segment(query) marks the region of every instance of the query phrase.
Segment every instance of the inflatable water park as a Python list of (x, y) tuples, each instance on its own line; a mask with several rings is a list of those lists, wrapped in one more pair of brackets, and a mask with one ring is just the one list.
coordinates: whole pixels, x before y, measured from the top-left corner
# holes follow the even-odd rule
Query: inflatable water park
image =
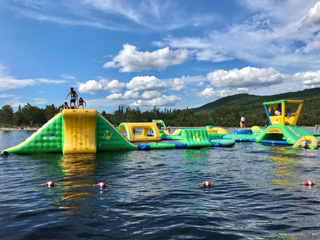
[[(169, 149), (177, 148), (179, 149), (213, 147), (231, 147), (237, 142), (253, 142), (265, 144), (280, 145), (291, 145), (295, 148), (303, 147), (313, 149), (318, 148), (319, 143), (317, 138), (296, 125), (304, 100), (279, 100), (281, 101), (267, 102), (263, 103), (268, 119), (269, 125), (265, 130), (261, 130), (259, 126), (254, 126), (251, 128), (239, 129), (235, 129), (233, 133), (229, 133), (224, 128), (208, 126), (204, 128), (199, 128), (177, 129), (172, 133), (162, 120), (153, 120), (150, 122), (121, 123), (117, 128), (95, 110), (91, 109), (65, 109), (60, 113), (55, 116), (23, 142), (16, 146), (3, 150), (2, 154), (14, 153), (19, 154), (42, 153), (61, 153), (65, 154), (80, 153), (95, 153), (99, 151), (136, 150)], [(285, 111), (289, 108), (291, 112)]]

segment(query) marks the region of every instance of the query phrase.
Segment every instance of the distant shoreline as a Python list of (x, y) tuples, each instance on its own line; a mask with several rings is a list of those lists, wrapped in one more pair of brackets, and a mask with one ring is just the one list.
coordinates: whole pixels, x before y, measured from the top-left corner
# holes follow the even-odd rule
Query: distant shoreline
[(27, 131), (36, 131), (40, 128), (31, 128), (29, 127), (21, 129), (22, 128), (14, 127), (0, 127), (0, 131), (24, 131), (22, 130)]
[[(0, 131), (36, 131), (41, 128), (33, 128), (27, 127), (22, 129), (17, 127), (0, 127)], [(172, 127), (173, 131), (175, 129), (180, 129), (197, 128), (205, 128), (205, 126), (201, 126), (203, 127)], [(240, 129), (240, 127), (222, 127), (225, 129)], [(315, 128), (312, 126), (300, 126), (298, 127), (307, 128)], [(263, 127), (262, 127), (260, 128), (265, 128)], [(164, 129), (163, 129), (161, 130), (166, 130)], [(118, 128), (117, 126), (116, 128)], [(250, 128), (249, 126), (248, 128)]]

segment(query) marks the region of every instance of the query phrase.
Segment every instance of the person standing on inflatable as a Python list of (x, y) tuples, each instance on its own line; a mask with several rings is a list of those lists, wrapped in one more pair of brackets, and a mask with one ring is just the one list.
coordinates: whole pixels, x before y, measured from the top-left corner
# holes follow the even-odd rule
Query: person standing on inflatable
[(78, 103), (77, 101), (78, 105), (78, 110), (80, 107), (81, 105), (83, 110), (85, 105), (86, 108), (86, 102), (81, 98), (83, 97), (80, 97)]
[(245, 117), (241, 117), (240, 123), (240, 127), (243, 128), (245, 128)]
[(67, 99), (68, 96), (71, 95), (70, 104), (70, 110), (72, 106), (72, 102), (74, 106), (74, 109), (78, 108), (76, 106), (76, 101), (78, 100), (78, 96), (77, 94), (72, 87), (71, 87), (70, 91), (66, 97), (65, 99)]

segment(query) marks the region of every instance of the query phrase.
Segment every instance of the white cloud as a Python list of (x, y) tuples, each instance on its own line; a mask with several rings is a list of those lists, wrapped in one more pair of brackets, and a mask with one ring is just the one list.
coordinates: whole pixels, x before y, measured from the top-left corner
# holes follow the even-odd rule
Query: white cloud
[(220, 62), (231, 60), (233, 59), (232, 57), (228, 57), (228, 56), (222, 53), (216, 51), (212, 49), (204, 49), (206, 50), (198, 51), (196, 54), (197, 60), (201, 61), (205, 61)]
[(61, 78), (69, 80), (75, 80), (75, 77), (67, 74), (61, 74), (61, 76), (60, 74)]
[(127, 88), (134, 91), (160, 91), (164, 90), (168, 87), (167, 83), (158, 79), (154, 76), (139, 76), (135, 77), (128, 83), (126, 85)]
[(318, 2), (309, 10), (307, 15), (303, 22), (303, 24), (309, 26), (320, 25), (320, 2)]
[[(172, 30), (188, 26), (207, 26), (207, 24), (212, 22), (216, 17), (214, 13), (210, 12), (210, 14), (203, 13), (200, 15), (195, 12), (185, 11), (174, 1), (166, 0), (159, 1), (121, 0), (110, 0), (106, 1), (96, 0), (84, 0), (85, 6), (89, 5), (95, 9), (107, 14), (108, 19), (115, 17), (123, 22), (126, 18), (128, 23), (134, 23), (144, 27), (158, 31), (166, 30)], [(115, 21), (114, 25), (119, 25), (119, 21)], [(136, 30), (136, 27), (130, 30)]]
[(293, 80), (300, 82), (304, 85), (305, 88), (311, 88), (320, 87), (320, 69), (319, 71), (313, 72), (303, 72), (297, 73), (293, 75)]
[(48, 79), (40, 78), (35, 80), (39, 81), (40, 83), (55, 84), (62, 84), (67, 82), (64, 80), (54, 80)]
[(189, 54), (188, 50), (183, 49), (175, 50), (170, 50), (168, 47), (156, 50), (152, 52), (147, 51), (143, 52), (137, 51), (137, 47), (127, 44), (123, 46), (123, 50), (120, 51), (117, 56), (114, 57), (112, 61), (108, 62), (103, 65), (104, 68), (120, 68), (120, 72), (139, 72), (148, 69), (157, 69), (161, 70), (167, 68), (168, 66), (180, 64), (185, 61), (189, 58)]
[(140, 22), (140, 15), (138, 12), (131, 8), (131, 5), (120, 0), (111, 0), (107, 1), (95, 0), (86, 0), (84, 3), (92, 6), (97, 9), (106, 13), (113, 14), (118, 14), (136, 22)]
[(202, 26), (206, 26), (217, 18), (213, 12), (200, 14), (196, 11), (189, 11), (174, 1), (169, 0), (155, 1), (125, 0), (110, 0), (106, 1), (100, 0), (82, 0), (74, 1), (56, 0), (52, 3), (48, 1), (20, 0), (18, 1), (0, 1), (0, 5), (9, 9), (17, 15), (43, 22), (47, 22), (70, 26), (80, 26), (104, 29), (126, 31), (136, 31), (150, 29), (153, 31), (166, 31), (189, 26), (197, 27)]
[(46, 104), (47, 102), (47, 100), (42, 98), (33, 98), (34, 104)]
[(301, 49), (304, 53), (308, 53), (307, 54), (315, 51), (319, 51), (320, 49), (320, 33), (318, 33), (313, 40), (308, 41), (306, 44), (306, 46)]
[(113, 93), (118, 92), (125, 86), (125, 83), (119, 82), (118, 80), (114, 80), (110, 81), (106, 79), (102, 79), (98, 81), (94, 80), (88, 80), (87, 82), (83, 83), (80, 84), (79, 89), (78, 89), (80, 93), (85, 93), (96, 94), (102, 91), (107, 90), (108, 90)]
[(142, 98), (147, 99), (152, 99), (160, 97), (163, 95), (162, 92), (158, 91), (146, 91), (142, 94)]
[(111, 100), (121, 100), (134, 99), (138, 99), (140, 97), (138, 92), (132, 91), (126, 91), (124, 94), (120, 93), (115, 93), (106, 97), (108, 98), (106, 99)]
[(5, 91), (11, 89), (15, 89), (22, 88), (30, 86), (34, 86), (34, 85), (43, 83), (48, 84), (61, 84), (66, 82), (63, 80), (53, 80), (41, 78), (29, 79), (17, 79), (9, 75), (8, 71), (7, 71), (6, 67), (0, 64), (0, 87), (1, 85), (0, 91)]
[(90, 80), (85, 83), (81, 83), (78, 89), (79, 92), (81, 93), (85, 93), (96, 94), (101, 91), (103, 90), (103, 86), (98, 82), (95, 80)]
[(10, 98), (14, 97), (14, 95), (6, 94), (0, 94), (0, 98)]
[(282, 74), (273, 68), (260, 68), (262, 69), (251, 67), (246, 67), (242, 69), (234, 69), (229, 71), (221, 70), (217, 70), (213, 72), (207, 74), (207, 79), (213, 86), (218, 87), (226, 87), (226, 88), (230, 87), (234, 88), (245, 87), (254, 87), (252, 88), (259, 87), (269, 85), (279, 84), (283, 82), (287, 77), (287, 75)]
[[(251, 10), (253, 15), (241, 23), (234, 23), (225, 28), (215, 28), (215, 30), (208, 29), (202, 36), (193, 37), (178, 37), (171, 35), (163, 40), (163, 42), (157, 42), (157, 46), (168, 46), (175, 48), (182, 46), (190, 51), (198, 61), (203, 61), (222, 62), (234, 59), (244, 60), (255, 65), (259, 65), (292, 71), (303, 70), (306, 68), (316, 70), (320, 64), (320, 60), (317, 56), (318, 52), (311, 52), (314, 50), (319, 50), (319, 43), (317, 39), (312, 40), (320, 27), (319, 21), (320, 17), (320, 2), (315, 0), (305, 1), (294, 0), (290, 1), (263, 1), (241, 0), (244, 6)], [(308, 21), (313, 23), (313, 28), (309, 27), (302, 27), (303, 19), (308, 19)], [(306, 56), (304, 53), (315, 53)], [(301, 47), (303, 51), (296, 51)], [(302, 47), (301, 44), (307, 45)]]
[(197, 87), (202, 87), (204, 84), (204, 82), (199, 82), (197, 85)]
[(185, 77), (181, 77), (183, 78), (175, 78), (172, 83), (171, 88), (169, 90), (179, 91), (186, 88), (186, 84), (185, 86), (186, 81)]
[(31, 79), (26, 79), (20, 80), (12, 78), (14, 77), (6, 76), (0, 76), (0, 87), (1, 85), (0, 91), (3, 91), (11, 89), (23, 88), (28, 86), (32, 86), (36, 84), (37, 83), (35, 80)]
[(182, 100), (182, 99), (174, 95), (170, 96), (163, 95), (162, 97), (157, 98), (150, 100), (138, 100), (131, 104), (130, 106), (135, 107), (166, 107), (175, 106), (179, 104)]
[[(211, 45), (212, 44), (208, 41), (203, 41), (205, 40), (199, 37), (186, 37), (182, 39), (180, 39), (169, 37), (171, 38), (164, 38), (164, 41), (166, 41), (170, 42), (170, 46), (176, 48), (196, 49), (208, 49)], [(165, 46), (163, 42), (155, 42), (155, 45), (161, 46)]]
[(207, 86), (203, 91), (196, 95), (202, 98), (220, 98), (224, 97), (241, 93), (246, 93), (248, 92), (248, 88), (229, 89), (216, 89), (216, 90), (212, 87), (211, 86)]
[(121, 82), (120, 82), (117, 80), (113, 80), (107, 84), (107, 89), (112, 92), (112, 93), (121, 91), (124, 86), (125, 88), (125, 83)]
[(179, 78), (169, 79), (165, 80), (169, 83), (168, 84), (167, 90), (180, 91), (183, 89), (187, 89), (193, 86), (194, 85), (199, 85), (199, 83), (200, 83), (207, 80), (207, 78), (206, 77), (201, 75), (195, 76), (184, 76), (184, 75)]

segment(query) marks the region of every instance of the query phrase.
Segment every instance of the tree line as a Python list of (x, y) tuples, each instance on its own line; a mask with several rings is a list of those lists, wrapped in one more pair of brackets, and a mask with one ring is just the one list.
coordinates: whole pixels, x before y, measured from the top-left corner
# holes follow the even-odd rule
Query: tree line
[[(166, 125), (170, 125), (174, 127), (202, 127), (207, 125), (227, 127), (239, 127), (240, 119), (243, 115), (246, 119), (246, 126), (250, 127), (255, 125), (260, 126), (264, 126), (268, 124), (266, 114), (261, 103), (255, 103), (249, 106), (236, 107), (230, 106), (219, 106), (207, 111), (199, 112), (193, 109), (186, 109), (182, 110), (178, 109), (160, 109), (155, 107), (151, 110), (145, 111), (142, 112), (139, 108), (132, 108), (123, 105), (119, 106), (117, 110), (112, 113), (100, 112), (103, 116), (116, 126), (117, 126), (122, 122), (150, 122), (154, 119), (160, 119), (164, 121)], [(40, 127), (57, 114), (62, 106), (56, 107), (53, 104), (45, 106), (45, 108), (39, 108), (30, 104), (26, 104), (25, 106), (14, 112), (12, 107), (8, 105), (3, 106), (0, 115), (0, 123), (2, 127), (14, 127), (29, 126), (31, 122), (34, 127)], [(309, 104), (306, 104), (298, 120), (298, 125), (311, 126), (319, 122), (320, 111), (315, 101)]]

